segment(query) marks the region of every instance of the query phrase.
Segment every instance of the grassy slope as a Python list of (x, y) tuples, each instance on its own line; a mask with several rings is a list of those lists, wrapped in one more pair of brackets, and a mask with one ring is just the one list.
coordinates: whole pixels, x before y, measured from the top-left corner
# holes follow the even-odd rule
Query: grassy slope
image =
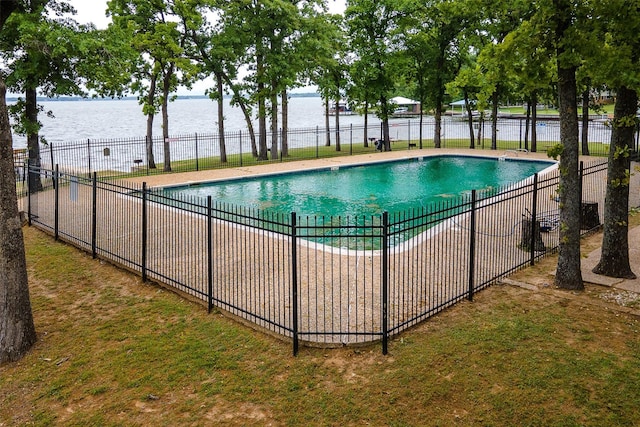
[[(553, 290), (535, 292), (498, 284), (478, 294), (472, 303), (466, 301), (392, 340), (388, 357), (381, 354), (379, 345), (339, 349), (303, 349), (297, 358), (291, 357), (291, 345), (245, 327), (217, 313), (208, 315), (205, 309), (58, 242), (33, 229), (25, 229), (32, 303), (39, 339), (34, 349), (20, 362), (0, 367), (0, 426), (27, 425), (157, 425), (384, 425), (639, 425), (640, 417), (640, 325), (638, 320), (596, 297), (597, 289), (580, 295)], [(532, 273), (545, 281), (553, 267), (553, 259), (540, 263)]]

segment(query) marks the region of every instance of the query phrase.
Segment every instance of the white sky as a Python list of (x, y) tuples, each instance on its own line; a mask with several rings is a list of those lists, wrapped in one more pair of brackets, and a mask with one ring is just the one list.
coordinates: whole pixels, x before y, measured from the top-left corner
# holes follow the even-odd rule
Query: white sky
[[(93, 23), (97, 28), (102, 29), (106, 28), (110, 22), (110, 18), (105, 17), (105, 12), (107, 8), (107, 0), (66, 0), (76, 9), (77, 13), (74, 18), (77, 22), (82, 24)], [(196, 83), (190, 92), (183, 88), (179, 88), (177, 92), (180, 95), (188, 94), (199, 95), (203, 95), (206, 89), (213, 87), (213, 83), (211, 79), (206, 79)], [(343, 13), (345, 9), (345, 4), (346, 0), (326, 0), (330, 13), (339, 14)], [(293, 91), (295, 92), (313, 92), (317, 89), (314, 86), (307, 88), (300, 88)]]
[[(85, 24), (91, 22), (95, 24), (97, 28), (105, 28), (111, 20), (104, 15), (107, 8), (107, 0), (67, 0), (77, 11), (75, 18), (79, 23)], [(326, 0), (331, 13), (342, 13), (345, 8), (345, 0)]]

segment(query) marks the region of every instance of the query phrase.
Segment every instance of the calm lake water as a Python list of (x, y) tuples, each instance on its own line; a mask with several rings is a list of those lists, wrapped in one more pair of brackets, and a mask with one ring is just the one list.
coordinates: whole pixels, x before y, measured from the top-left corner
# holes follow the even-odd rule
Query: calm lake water
[[(56, 118), (48, 118), (44, 113), (40, 113), (40, 120), (43, 125), (41, 134), (47, 141), (55, 143), (76, 141), (90, 139), (105, 139), (139, 137), (144, 137), (146, 133), (146, 118), (142, 113), (141, 107), (135, 99), (128, 100), (104, 100), (46, 101), (40, 102), (45, 111), (51, 111)], [(169, 103), (169, 135), (177, 135), (217, 132), (217, 104), (209, 99), (201, 99), (185, 98)], [(320, 97), (293, 97), (289, 103), (289, 128), (303, 128), (324, 127), (324, 108)], [(225, 98), (225, 131), (235, 131), (247, 129), (241, 110), (230, 106), (229, 100)], [(362, 124), (364, 119), (359, 116), (341, 116), (341, 125)], [(158, 114), (154, 121), (154, 135), (162, 135), (162, 118)], [(26, 138), (14, 134), (14, 147), (26, 147)], [(380, 123), (376, 117), (370, 116), (370, 123)]]
[[(44, 110), (53, 112), (54, 118), (49, 118), (42, 112), (39, 117), (43, 126), (39, 134), (52, 144), (126, 138), (143, 138), (146, 134), (146, 118), (142, 113), (141, 107), (135, 99), (121, 100), (79, 100), (45, 101), (40, 102)], [(169, 104), (169, 136), (217, 133), (217, 104), (207, 98), (181, 98)], [(309, 129), (325, 127), (323, 100), (318, 96), (310, 97), (292, 97), (289, 103), (289, 129)], [(525, 129), (523, 120), (500, 119), (498, 124), (499, 139), (522, 142)], [(442, 139), (467, 139), (469, 134), (467, 123), (459, 118), (444, 117)], [(224, 119), (226, 132), (245, 131), (247, 127), (240, 108), (230, 107), (230, 99), (225, 99)], [(390, 135), (392, 139), (399, 140), (418, 136), (418, 128), (413, 128), (411, 135), (407, 134), (408, 122), (418, 125), (419, 119), (395, 118), (390, 121)], [(559, 141), (559, 130), (558, 121), (541, 121), (536, 126), (539, 141)], [(610, 129), (600, 122), (591, 122), (590, 138), (592, 142), (608, 143), (610, 139)], [(364, 118), (358, 115), (340, 116), (340, 127), (345, 133), (344, 138), (349, 138), (348, 131), (350, 125), (364, 126)], [(434, 131), (432, 117), (425, 117), (423, 133), (426, 138), (431, 138)], [(154, 121), (154, 137), (162, 136), (162, 119), (158, 114)], [(14, 148), (26, 147), (26, 137), (14, 135)], [(369, 115), (369, 126), (374, 129), (381, 123), (375, 115)], [(485, 139), (490, 140), (490, 123), (485, 125)], [(335, 127), (335, 117), (330, 117), (330, 126)]]

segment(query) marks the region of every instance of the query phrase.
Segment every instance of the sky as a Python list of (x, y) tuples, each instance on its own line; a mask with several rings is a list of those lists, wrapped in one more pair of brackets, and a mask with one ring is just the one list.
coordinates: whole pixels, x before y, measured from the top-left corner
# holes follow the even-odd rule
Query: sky
[[(93, 23), (98, 29), (105, 29), (111, 20), (104, 15), (107, 8), (107, 0), (66, 0), (76, 9), (77, 13), (74, 18), (77, 22), (82, 24)], [(185, 88), (180, 88), (177, 93), (181, 95), (189, 94), (194, 95), (204, 95), (205, 90), (213, 86), (212, 80), (205, 80), (195, 84), (192, 90), (188, 92)], [(326, 0), (330, 13), (340, 13), (344, 12), (346, 0)], [(314, 92), (316, 88), (300, 88), (293, 91), (296, 92)]]
[[(91, 22), (95, 24), (97, 28), (105, 28), (110, 21), (110, 18), (105, 17), (105, 12), (107, 8), (107, 0), (67, 0), (78, 12), (74, 19), (80, 23), (85, 24)], [(327, 0), (330, 13), (342, 13), (345, 8), (345, 0)]]

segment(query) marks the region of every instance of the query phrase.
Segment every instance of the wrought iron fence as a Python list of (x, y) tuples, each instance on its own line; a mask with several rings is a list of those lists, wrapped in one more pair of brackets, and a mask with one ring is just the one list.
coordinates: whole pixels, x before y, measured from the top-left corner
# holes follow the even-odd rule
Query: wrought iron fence
[[(248, 165), (257, 163), (255, 155), (260, 149), (252, 142), (248, 131), (236, 131), (222, 135), (214, 133), (206, 134), (176, 135), (166, 139), (156, 138), (148, 145), (145, 137), (102, 140), (96, 139), (40, 146), (42, 166), (51, 169), (57, 164), (64, 172), (88, 176), (95, 172), (101, 177), (115, 177), (133, 174), (147, 175), (161, 173), (169, 163), (173, 172), (190, 171)], [(381, 137), (380, 123), (366, 127), (353, 125), (337, 128), (309, 128), (281, 130), (268, 136), (266, 158), (258, 162), (275, 162), (357, 154), (377, 151), (375, 141)], [(555, 120), (539, 120), (535, 128), (537, 137), (535, 150), (531, 145), (531, 128), (524, 119), (500, 119), (495, 132), (498, 149), (544, 151), (560, 141), (559, 122)], [(433, 147), (434, 121), (429, 117), (421, 124), (418, 119), (393, 119), (389, 127), (393, 150), (405, 150)], [(470, 130), (467, 121), (448, 117), (444, 120), (441, 135), (443, 148), (470, 148)], [(589, 155), (606, 156), (612, 131), (605, 120), (595, 120), (590, 122), (588, 129)], [(474, 149), (491, 149), (492, 130), (489, 122), (473, 122)], [(633, 151), (638, 152), (638, 139), (636, 139)], [(170, 155), (170, 162), (166, 163), (165, 154)], [(169, 149), (165, 152), (165, 142)]]
[[(98, 179), (96, 171), (89, 177), (45, 169), (31, 169), (43, 181), (43, 190), (28, 194), (28, 216), (30, 223), (100, 258), (128, 268), (146, 279), (160, 282), (212, 308), (217, 307), (291, 340), (296, 354), (300, 342), (328, 345), (340, 345), (380, 340), (385, 354), (389, 338), (484, 288), (513, 271), (533, 263), (558, 246), (556, 191), (559, 179), (557, 171), (540, 174), (492, 195), (474, 192), (469, 195), (406, 212), (394, 212), (364, 217), (304, 216), (274, 213), (192, 197), (166, 196), (144, 185)], [(584, 232), (599, 226), (603, 213), (607, 163), (602, 159), (581, 168), (583, 199), (592, 208), (582, 223)]]

